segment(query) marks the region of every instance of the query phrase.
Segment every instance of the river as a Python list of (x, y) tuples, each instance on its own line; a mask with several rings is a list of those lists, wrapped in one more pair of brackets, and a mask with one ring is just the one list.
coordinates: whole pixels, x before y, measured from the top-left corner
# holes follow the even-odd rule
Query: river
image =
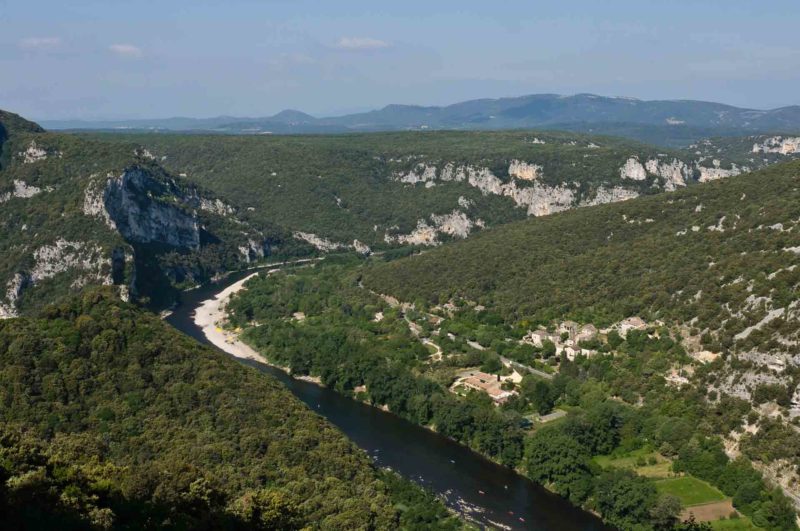
[[(389, 413), (356, 401), (313, 383), (295, 379), (279, 369), (253, 361), (238, 359), (243, 363), (276, 378), (309, 407), (335, 425), (374, 460), (378, 466), (389, 467), (404, 476), (430, 489), (442, 498), (448, 506), (483, 526), (513, 529), (580, 531), (604, 531), (608, 529), (598, 518), (580, 509), (506, 467), (497, 464), (453, 441)], [(203, 302), (253, 271), (231, 274), (220, 282), (210, 284), (183, 294), (182, 302), (166, 320), (177, 329), (205, 344), (211, 344), (193, 320), (194, 311)]]

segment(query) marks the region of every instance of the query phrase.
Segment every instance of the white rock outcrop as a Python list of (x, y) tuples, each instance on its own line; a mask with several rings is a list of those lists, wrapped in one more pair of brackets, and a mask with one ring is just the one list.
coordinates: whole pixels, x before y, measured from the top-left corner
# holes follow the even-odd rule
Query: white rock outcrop
[(785, 155), (800, 153), (800, 137), (791, 137), (776, 136), (765, 139), (762, 143), (754, 143), (752, 150), (753, 153), (775, 153)]
[[(14, 189), (13, 190), (0, 195), (0, 203), (6, 202), (13, 198), (21, 198), (25, 199), (30, 198), (42, 193), (43, 190), (37, 186), (29, 185), (25, 182), (20, 180), (13, 180)], [(52, 188), (46, 186), (45, 191), (52, 191)]]
[[(126, 170), (119, 176), (108, 176), (103, 187), (90, 186), (85, 193), (83, 211), (88, 216), (101, 218), (108, 227), (117, 230), (129, 241), (144, 243), (154, 242), (193, 249), (200, 248), (200, 224), (195, 213), (181, 208), (174, 204), (156, 199), (158, 195), (171, 184), (159, 181), (142, 168), (135, 167)], [(177, 199), (196, 203), (198, 197), (183, 197), (171, 190)]]
[(92, 279), (104, 284), (112, 284), (111, 279), (109, 275), (102, 272), (110, 266), (110, 259), (104, 255), (103, 250), (100, 246), (78, 241), (68, 241), (60, 238), (52, 244), (40, 247), (32, 253), (36, 262), (29, 275), (29, 282), (34, 285), (42, 280), (54, 277), (58, 274), (71, 270), (81, 270), (91, 273)]
[[(565, 185), (555, 186), (547, 185), (534, 180), (532, 185), (528, 184), (521, 186), (513, 179), (509, 182), (505, 183), (487, 168), (468, 165), (464, 166), (457, 166), (448, 162), (439, 172), (438, 180), (445, 181), (465, 182), (481, 191), (485, 195), (496, 195), (509, 197), (519, 206), (525, 208), (529, 215), (541, 216), (568, 209), (574, 206), (575, 196), (574, 191)], [(395, 179), (407, 183), (425, 182), (431, 179), (436, 179), (437, 169), (434, 165), (418, 164), (411, 172), (395, 174)], [(539, 166), (526, 164), (525, 169), (516, 167), (529, 176), (541, 175)]]
[(357, 239), (353, 239), (352, 248), (357, 252), (363, 255), (368, 255), (372, 252), (370, 247)]
[(660, 176), (665, 180), (665, 190), (670, 191), (674, 190), (680, 187), (686, 186), (687, 181), (691, 178), (692, 172), (690, 168), (683, 162), (673, 158), (671, 162), (665, 162), (655, 158), (652, 158), (646, 161), (645, 166), (647, 172)]
[(199, 199), (199, 207), (201, 210), (216, 214), (225, 217), (235, 214), (235, 209), (231, 206), (219, 199), (209, 199), (201, 197)]
[(388, 243), (395, 243), (417, 245), (438, 245), (440, 242), (438, 238), (439, 234), (446, 234), (455, 238), (464, 238), (468, 236), (474, 227), (482, 228), (486, 225), (480, 219), (473, 221), (464, 213), (456, 209), (447, 214), (439, 215), (433, 214), (429, 217), (429, 221), (422, 219), (418, 220), (417, 227), (409, 234), (385, 235), (384, 240)]
[(0, 303), (0, 318), (8, 318), (18, 316), (17, 303), (24, 290), (33, 287), (42, 281), (67, 272), (79, 272), (73, 283), (73, 287), (78, 288), (91, 283), (107, 285), (113, 284), (111, 274), (111, 261), (100, 246), (79, 241), (70, 241), (60, 238), (51, 244), (41, 246), (33, 252), (34, 265), (29, 272), (18, 272), (6, 283), (5, 301)]
[(646, 179), (647, 174), (645, 168), (636, 157), (630, 157), (620, 169), (619, 172), (621, 178), (639, 181)]
[(436, 178), (436, 167), (421, 163), (420, 163), (411, 170), (404, 174), (399, 174), (395, 176), (396, 180), (405, 183), (413, 184), (434, 181)]
[[(48, 151), (45, 149), (37, 145), (36, 141), (31, 141), (26, 150), (17, 154), (22, 158), (22, 163), (29, 164), (34, 163), (48, 158)], [(59, 157), (61, 156), (61, 152), (54, 152), (53, 154)]]
[(262, 241), (257, 241), (253, 239), (249, 239), (245, 244), (239, 246), (238, 249), (243, 258), (246, 263), (250, 263), (259, 259), (263, 258), (268, 254), (269, 250), (268, 246)]
[(592, 199), (582, 202), (580, 206), (590, 206), (609, 203), (629, 200), (639, 196), (637, 191), (618, 186), (614, 187), (607, 187), (601, 186), (596, 192), (594, 197)]
[(321, 251), (329, 251), (346, 248), (346, 245), (341, 243), (332, 241), (326, 238), (310, 233), (299, 231), (292, 233), (295, 238), (305, 241)]
[(329, 239), (312, 233), (297, 231), (292, 234), (297, 239), (307, 242), (319, 250), (327, 252), (342, 249), (351, 249), (366, 256), (372, 252), (370, 247), (356, 239), (350, 244), (333, 241)]
[(542, 166), (518, 160), (512, 160), (509, 165), (508, 172), (511, 177), (531, 181), (535, 180), (540, 177), (543, 169)]
[(17, 301), (21, 295), (23, 290), (30, 282), (29, 276), (17, 272), (8, 282), (6, 285), (5, 302), (0, 302), (0, 319), (12, 318), (18, 315), (16, 308)]
[(739, 168), (736, 164), (732, 164), (730, 169), (724, 169), (720, 167), (720, 161), (714, 159), (713, 163), (713, 167), (707, 167), (698, 165), (698, 170), (700, 174), (698, 180), (700, 182), (707, 182), (711, 181), (735, 176), (750, 170), (746, 167)]

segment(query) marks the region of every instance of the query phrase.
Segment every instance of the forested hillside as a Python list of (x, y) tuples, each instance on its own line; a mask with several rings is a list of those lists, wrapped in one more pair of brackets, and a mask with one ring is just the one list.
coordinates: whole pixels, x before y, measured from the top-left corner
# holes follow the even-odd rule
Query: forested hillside
[(500, 227), (418, 256), (372, 268), (365, 273), (365, 285), (404, 300), (426, 299), (436, 302), (462, 298), (486, 304), (510, 319), (539, 321), (568, 316), (604, 325), (634, 314), (649, 319), (692, 322), (696, 328), (707, 329), (726, 347), (733, 347), (733, 337), (758, 321), (765, 311), (790, 305), (800, 273), (790, 266), (796, 261), (800, 235), (795, 226), (800, 218), (800, 163), (792, 162), (754, 173), (675, 192), (622, 203), (564, 213)]
[(4, 529), (303, 529), (393, 529), (400, 527), (456, 528), (439, 502), (404, 481), (373, 468), (367, 457), (341, 434), (311, 412), (277, 382), (179, 334), (156, 317), (117, 300), (109, 289), (91, 290), (45, 309), (40, 316), (0, 321), (0, 517)]
[(255, 223), (282, 226), (321, 249), (348, 248), (376, 250), (398, 245), (432, 245), (466, 236), (482, 229), (531, 216), (539, 216), (587, 205), (619, 201), (729, 176), (762, 166), (762, 159), (731, 164), (723, 153), (698, 155), (693, 151), (667, 150), (614, 138), (568, 133), (532, 131), (506, 132), (431, 132), (314, 136), (290, 136), (92, 135), (105, 141), (131, 141), (147, 147), (168, 169), (199, 183), (242, 207)]

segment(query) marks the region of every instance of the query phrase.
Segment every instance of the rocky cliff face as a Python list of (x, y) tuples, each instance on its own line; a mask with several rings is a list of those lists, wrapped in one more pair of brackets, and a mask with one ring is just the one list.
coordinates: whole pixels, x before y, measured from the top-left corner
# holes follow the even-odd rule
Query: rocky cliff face
[[(708, 156), (687, 162), (664, 153), (641, 158), (637, 155), (630, 156), (618, 167), (617, 175), (607, 177), (588, 189), (577, 182), (562, 182), (556, 185), (545, 164), (515, 159), (509, 160), (506, 172), (472, 164), (417, 162), (409, 169), (395, 172), (393, 178), (399, 182), (431, 188), (439, 183), (462, 182), (479, 190), (484, 195), (496, 195), (510, 198), (530, 216), (543, 216), (574, 208), (627, 200), (638, 196), (648, 189), (672, 191), (695, 182), (704, 182), (736, 175), (750, 170), (732, 163), (725, 168), (717, 158), (707, 163)], [(436, 214), (431, 214), (430, 219), (420, 219), (416, 229), (408, 234), (385, 234), (386, 243), (433, 245), (440, 243), (436, 234), (448, 234), (457, 238), (465, 237), (475, 227), (483, 227), (481, 220), (470, 220), (467, 213), (455, 211), (447, 216), (463, 219), (458, 230), (443, 230)], [(793, 146), (791, 139), (776, 138), (769, 146), (773, 149), (786, 149)], [(454, 225), (448, 221), (444, 226)]]
[[(82, 181), (83, 197), (78, 214), (62, 214), (60, 219), (46, 219), (47, 227), (36, 227), (36, 241), (18, 242), (17, 266), (5, 281), (5, 289), (0, 292), (0, 318), (16, 317), (28, 293), (44, 285), (63, 284), (71, 290), (90, 284), (118, 285), (122, 298), (140, 294), (152, 298), (151, 290), (169, 291), (174, 283), (200, 282), (222, 270), (261, 259), (270, 252), (266, 236), (238, 218), (234, 207), (201, 191), (195, 186), (172, 177), (157, 165), (149, 161), (144, 164), (134, 164), (121, 171), (107, 173), (104, 178), (96, 175)], [(9, 191), (0, 193), (0, 202), (11, 205), (8, 215), (14, 215), (13, 209), (46, 209), (47, 199), (54, 191), (53, 187), (30, 184), (19, 179), (11, 179)], [(26, 152), (17, 162), (21, 164), (47, 164), (47, 157)], [(137, 277), (137, 267), (143, 264), (148, 278)], [(164, 280), (154, 282), (153, 275), (163, 276)], [(24, 223), (21, 230), (30, 232)], [(143, 280), (144, 289), (137, 289)]]
[(86, 193), (84, 203), (84, 214), (101, 218), (109, 228), (119, 231), (126, 240), (139, 243), (158, 243), (197, 250), (200, 246), (200, 225), (195, 211), (188, 208), (200, 202), (196, 195), (188, 195), (182, 191), (171, 181), (156, 179), (151, 172), (140, 167), (131, 167), (118, 176), (108, 176), (103, 184), (89, 188)]
[(791, 137), (775, 136), (764, 139), (762, 142), (757, 142), (753, 144), (752, 153), (777, 153), (783, 155), (788, 155), (800, 153), (800, 137)]

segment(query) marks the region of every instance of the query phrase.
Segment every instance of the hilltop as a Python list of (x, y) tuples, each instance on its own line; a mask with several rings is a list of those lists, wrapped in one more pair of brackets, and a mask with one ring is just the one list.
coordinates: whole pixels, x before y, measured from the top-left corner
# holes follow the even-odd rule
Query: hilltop
[(214, 131), (228, 133), (320, 133), (438, 129), (490, 130), (543, 128), (617, 135), (667, 146), (682, 146), (705, 137), (719, 135), (732, 136), (755, 133), (800, 132), (800, 106), (791, 106), (768, 110), (747, 109), (713, 102), (685, 100), (662, 100), (648, 101), (625, 97), (609, 97), (590, 94), (565, 95), (551, 94), (536, 94), (517, 97), (472, 100), (444, 106), (428, 106), (391, 104), (377, 110), (340, 116), (316, 118), (300, 111), (288, 110), (269, 117), (255, 118), (220, 117), (204, 119), (175, 118), (167, 119), (94, 122), (64, 121), (44, 122), (47, 127), (62, 129), (151, 129), (175, 131)]

